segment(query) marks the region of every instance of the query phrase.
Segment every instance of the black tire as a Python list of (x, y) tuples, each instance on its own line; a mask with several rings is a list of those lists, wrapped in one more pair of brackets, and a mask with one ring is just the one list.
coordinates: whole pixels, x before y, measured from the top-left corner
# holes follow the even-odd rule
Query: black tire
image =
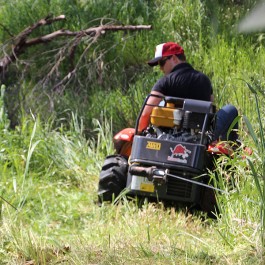
[(104, 201), (111, 201), (120, 194), (121, 191), (126, 187), (128, 167), (128, 162), (126, 158), (122, 156), (118, 155), (110, 155), (112, 156), (107, 156), (102, 167), (99, 178), (98, 193), (99, 204), (100, 203)]
[(218, 213), (218, 208), (217, 204), (216, 197), (214, 190), (209, 188), (202, 188), (201, 199), (199, 205), (202, 211), (203, 211), (209, 214), (207, 215), (213, 215), (214, 217), (214, 214)]

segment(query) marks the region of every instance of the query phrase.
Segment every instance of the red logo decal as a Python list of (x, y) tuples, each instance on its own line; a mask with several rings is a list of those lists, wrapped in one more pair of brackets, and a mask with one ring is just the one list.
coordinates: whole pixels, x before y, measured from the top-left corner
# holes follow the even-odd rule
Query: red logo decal
[(171, 156), (168, 156), (168, 160), (173, 161), (184, 163), (187, 163), (186, 157), (187, 159), (191, 153), (191, 151), (186, 148), (186, 147), (181, 144), (177, 144), (174, 148), (174, 149), (170, 147), (171, 152)]

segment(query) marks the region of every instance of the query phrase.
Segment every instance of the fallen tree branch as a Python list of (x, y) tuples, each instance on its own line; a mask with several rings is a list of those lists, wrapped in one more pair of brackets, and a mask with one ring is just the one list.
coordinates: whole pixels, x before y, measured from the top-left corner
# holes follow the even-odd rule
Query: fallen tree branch
[(28, 37), (33, 31), (41, 26), (46, 25), (48, 25), (56, 21), (62, 20), (66, 19), (65, 18), (64, 14), (54, 18), (50, 18), (50, 16), (40, 20), (32, 26), (28, 27), (21, 32), (14, 38), (12, 46), (12, 51), (11, 53), (6, 55), (2, 58), (0, 60), (0, 74), (3, 75), (3, 73), (6, 69), (11, 63), (16, 61), (18, 57), (24, 50), (27, 47), (26, 42)]
[(147, 29), (151, 29), (151, 26), (140, 25), (138, 26), (134, 26), (128, 25), (130, 26), (125, 26), (105, 25), (107, 26), (102, 26), (91, 28), (82, 31), (74, 32), (73, 32), (69, 30), (62, 30), (64, 29), (59, 30), (47, 35), (29, 40), (25, 42), (25, 45), (28, 46), (49, 42), (58, 37), (65, 36), (84, 36), (88, 35), (92, 37), (97, 37), (101, 35), (101, 34), (105, 34), (106, 31), (124, 31), (128, 30), (133, 31)]
[(31, 33), (39, 27), (51, 24), (57, 21), (65, 20), (65, 15), (60, 15), (60, 16), (53, 18), (49, 16), (28, 27), (15, 37), (13, 43), (12, 47), (11, 52), (0, 59), (0, 73), (2, 77), (7, 68), (11, 63), (15, 62), (18, 58), (25, 50), (27, 48), (34, 45), (43, 44), (51, 41), (57, 38), (62, 37), (74, 37), (79, 39), (79, 42), (83, 37), (88, 36), (93, 37), (95, 42), (99, 36), (106, 33), (106, 31), (127, 31), (150, 30), (152, 27), (149, 25), (139, 25), (135, 26), (131, 25), (124, 26), (118, 25), (102, 25), (98, 27), (92, 27), (84, 30), (76, 31), (71, 31), (66, 29), (62, 29), (58, 30), (46, 35), (30, 39), (29, 37)]

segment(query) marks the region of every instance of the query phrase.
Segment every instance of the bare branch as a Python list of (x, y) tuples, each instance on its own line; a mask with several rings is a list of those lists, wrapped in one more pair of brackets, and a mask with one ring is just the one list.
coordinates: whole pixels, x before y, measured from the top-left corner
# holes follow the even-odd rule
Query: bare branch
[(61, 15), (59, 16), (54, 18), (50, 18), (49, 16), (45, 18), (40, 20), (36, 23), (34, 25), (30, 26), (21, 32), (16, 38), (16, 40), (20, 42), (21, 40), (26, 38), (27, 37), (36, 29), (44, 25), (48, 25), (53, 23), (54, 22), (58, 21), (63, 20), (65, 19), (65, 15)]
[(37, 45), (35, 44), (45, 43), (51, 41), (56, 38), (63, 36), (80, 36), (80, 37), (88, 35), (92, 37), (98, 36), (102, 34), (105, 34), (105, 31), (121, 31), (130, 30), (130, 31), (151, 29), (151, 26), (140, 25), (138, 26), (112, 26), (106, 25), (108, 26), (101, 26), (87, 29), (82, 31), (74, 32), (67, 30), (62, 29), (46, 35), (36, 38), (29, 40), (25, 43), (26, 46)]
[(2, 76), (4, 72), (9, 65), (11, 63), (17, 60), (17, 57), (23, 52), (26, 47), (25, 43), (27, 38), (33, 31), (39, 27), (44, 25), (48, 25), (54, 22), (65, 19), (65, 15), (60, 15), (60, 16), (53, 18), (47, 17), (38, 21), (38, 22), (31, 26), (25, 29), (19, 34), (15, 38), (13, 42), (15, 43), (12, 46), (12, 53), (8, 55), (6, 55), (2, 58), (0, 60), (0, 73)]
[(152, 27), (149, 25), (136, 25), (138, 26), (130, 25), (125, 26), (117, 25), (102, 25), (98, 27), (94, 27), (83, 30), (77, 31), (71, 31), (66, 29), (62, 29), (58, 30), (46, 35), (34, 38), (29, 38), (30, 34), (39, 27), (51, 24), (57, 21), (65, 20), (65, 15), (61, 15), (52, 19), (50, 15), (25, 29), (19, 34), (15, 37), (12, 48), (12, 52), (10, 54), (6, 54), (3, 58), (0, 59), (0, 74), (3, 75), (8, 66), (13, 62), (15, 62), (18, 58), (24, 51), (27, 48), (34, 45), (43, 44), (51, 41), (57, 38), (62, 37), (75, 37), (76, 39), (72, 52), (74, 52), (75, 46), (78, 45), (83, 37), (90, 36), (93, 40), (94, 43), (98, 38), (107, 31), (127, 31), (150, 30)]

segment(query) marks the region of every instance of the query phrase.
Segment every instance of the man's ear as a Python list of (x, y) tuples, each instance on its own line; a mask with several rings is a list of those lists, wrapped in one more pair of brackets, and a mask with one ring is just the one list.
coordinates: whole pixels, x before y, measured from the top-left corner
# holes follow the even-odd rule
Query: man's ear
[(172, 56), (175, 63), (179, 63), (180, 62), (179, 58), (175, 55)]

